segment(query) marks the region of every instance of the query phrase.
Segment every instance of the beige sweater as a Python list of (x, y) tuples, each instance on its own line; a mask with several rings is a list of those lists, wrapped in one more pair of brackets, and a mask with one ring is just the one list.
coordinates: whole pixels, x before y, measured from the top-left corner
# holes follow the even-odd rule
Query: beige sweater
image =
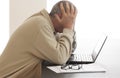
[(72, 30), (66, 29), (63, 30), (63, 33), (59, 39), (57, 40), (54, 34), (55, 30), (54, 29), (51, 21), (49, 15), (46, 10), (42, 10), (42, 11), (34, 15), (29, 18), (14, 32), (10, 38), (6, 47), (4, 51), (0, 57), (0, 78), (41, 78), (41, 69), (42, 61), (45, 60), (58, 64), (62, 64), (66, 62), (68, 59), (71, 53), (71, 49), (73, 40), (73, 34), (74, 34)]

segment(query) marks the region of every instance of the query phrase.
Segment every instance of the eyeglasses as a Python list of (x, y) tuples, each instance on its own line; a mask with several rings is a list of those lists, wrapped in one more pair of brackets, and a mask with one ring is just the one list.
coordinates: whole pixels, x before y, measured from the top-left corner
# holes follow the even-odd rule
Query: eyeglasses
[(61, 69), (66, 70), (71, 70), (69, 69), (74, 70), (80, 70), (82, 68), (82, 64), (64, 64), (66, 65), (62, 65), (61, 68)]

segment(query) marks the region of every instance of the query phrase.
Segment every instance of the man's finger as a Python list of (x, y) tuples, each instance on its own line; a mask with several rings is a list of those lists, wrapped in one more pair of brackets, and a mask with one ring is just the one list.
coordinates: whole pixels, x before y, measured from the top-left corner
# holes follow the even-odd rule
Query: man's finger
[(74, 13), (75, 9), (74, 7), (71, 3), (71, 13), (74, 14), (75, 12)]
[(62, 15), (66, 14), (65, 13), (65, 10), (63, 4), (64, 3), (60, 3), (60, 7)]
[(54, 15), (56, 20), (60, 22), (61, 20), (59, 16), (57, 15), (59, 14), (56, 14)]
[(74, 13), (75, 17), (76, 17), (78, 12), (75, 6), (74, 9)]
[(68, 2), (66, 2), (66, 12), (69, 13), (70, 13), (70, 6)]

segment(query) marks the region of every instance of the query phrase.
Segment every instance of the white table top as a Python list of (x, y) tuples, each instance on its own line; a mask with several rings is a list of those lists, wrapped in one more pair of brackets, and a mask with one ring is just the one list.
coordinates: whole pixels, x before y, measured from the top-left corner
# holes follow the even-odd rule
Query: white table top
[(43, 69), (43, 73), (42, 78), (120, 78), (120, 39), (108, 39), (108, 40), (105, 46), (104, 46), (102, 51), (101, 52), (101, 53), (96, 61), (96, 63), (97, 63), (104, 66), (107, 70), (106, 73), (80, 73), (60, 74), (55, 73), (52, 71), (46, 68)]

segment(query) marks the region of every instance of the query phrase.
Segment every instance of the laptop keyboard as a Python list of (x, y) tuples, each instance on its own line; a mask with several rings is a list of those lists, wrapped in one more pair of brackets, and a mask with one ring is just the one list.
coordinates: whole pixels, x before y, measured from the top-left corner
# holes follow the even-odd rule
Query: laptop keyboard
[(80, 54), (82, 55), (78, 54), (74, 54), (74, 61), (93, 61), (92, 56), (87, 54), (82, 54), (84, 55)]

